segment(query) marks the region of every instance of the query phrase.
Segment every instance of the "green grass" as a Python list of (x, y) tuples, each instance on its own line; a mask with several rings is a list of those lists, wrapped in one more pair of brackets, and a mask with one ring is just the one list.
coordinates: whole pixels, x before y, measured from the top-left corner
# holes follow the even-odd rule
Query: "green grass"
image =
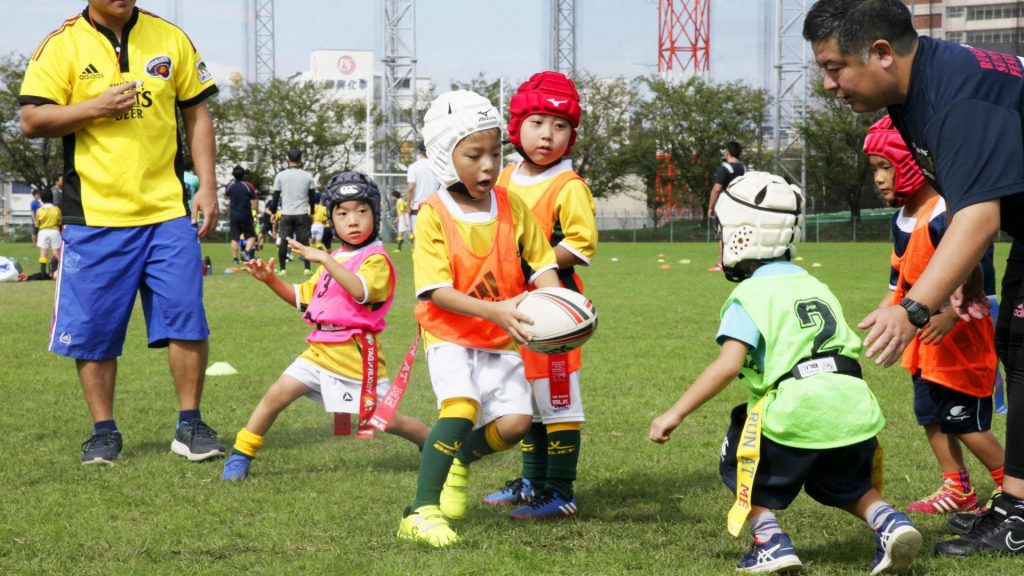
[[(713, 342), (719, 307), (733, 285), (705, 270), (714, 260), (714, 244), (605, 244), (584, 279), (601, 316), (600, 329), (587, 347), (583, 382), (588, 421), (584, 428), (578, 487), (580, 518), (568, 522), (514, 523), (501, 511), (477, 505), (456, 525), (465, 543), (447, 551), (431, 551), (395, 538), (399, 516), (414, 494), (419, 454), (408, 442), (382, 434), (375, 442), (332, 437), (330, 416), (304, 399), (282, 413), (246, 483), (229, 484), (219, 481), (221, 462), (190, 464), (168, 452), (177, 408), (163, 350), (147, 350), (140, 308), (136, 310), (119, 368), (116, 416), (125, 438), (124, 461), (108, 469), (79, 465), (79, 446), (90, 431), (90, 421), (72, 361), (46, 352), (54, 283), (0, 284), (0, 343), (4, 400), (0, 416), (0, 573), (5, 574), (578, 574), (728, 574), (748, 541), (729, 537), (723, 527), (731, 496), (717, 478), (718, 455), (730, 408), (746, 397), (738, 383), (692, 416), (665, 447), (645, 440), (650, 420), (667, 407), (718, 352)], [(219, 272), (206, 280), (206, 306), (212, 328), (210, 361), (227, 361), (240, 371), (237, 376), (207, 378), (203, 415), (229, 443), (267, 387), (304, 348), (306, 328), (294, 311), (245, 274), (222, 274), (229, 253), (224, 245), (206, 245)], [(910, 379), (904, 370), (866, 366), (866, 375), (888, 418), (881, 439), (886, 451), (886, 498), (900, 507), (936, 488), (940, 474), (912, 412)], [(874, 549), (871, 534), (858, 520), (801, 496), (779, 519), (793, 538), (810, 575), (866, 574)], [(886, 292), (889, 246), (878, 244), (808, 244), (801, 247), (802, 262), (836, 291), (851, 324), (863, 317)], [(931, 545), (947, 537), (942, 518), (916, 518), (926, 540), (916, 574), (1019, 574), (1020, 560), (982, 558), (957, 561), (931, 557)], [(394, 256), (401, 285), (383, 342), (393, 374), (414, 334), (409, 250)], [(470, 493), (477, 498), (518, 474), (518, 453), (492, 456), (474, 466)], [(437, 415), (422, 351), (402, 410), (431, 424)], [(27, 244), (0, 244), (0, 255), (28, 256), (26, 268), (34, 268), (34, 249)], [(993, 486), (980, 463), (968, 460), (983, 498)], [(1004, 436), (1005, 417), (995, 416), (995, 434)], [(997, 246), (1000, 269), (1008, 246)], [(291, 266), (291, 279), (300, 280), (299, 266)], [(658, 269), (660, 253), (671, 269)]]

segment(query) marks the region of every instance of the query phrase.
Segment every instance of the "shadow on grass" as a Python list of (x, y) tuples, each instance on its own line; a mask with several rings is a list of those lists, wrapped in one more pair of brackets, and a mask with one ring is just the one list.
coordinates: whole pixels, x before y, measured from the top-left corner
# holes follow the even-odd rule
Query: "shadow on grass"
[(706, 521), (708, 506), (723, 507), (728, 505), (728, 494), (722, 486), (717, 474), (712, 471), (700, 471), (681, 475), (640, 472), (616, 477), (612, 479), (587, 482), (580, 486), (578, 497), (581, 507), (587, 508), (582, 520), (615, 523), (646, 523), (659, 524), (669, 522), (699, 523)]

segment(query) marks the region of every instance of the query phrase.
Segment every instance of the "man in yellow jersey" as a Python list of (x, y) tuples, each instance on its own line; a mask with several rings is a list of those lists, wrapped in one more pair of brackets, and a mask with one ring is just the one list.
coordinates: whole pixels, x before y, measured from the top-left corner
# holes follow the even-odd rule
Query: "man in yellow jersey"
[[(120, 457), (122, 440), (114, 420), (113, 405), (117, 364), (136, 294), (141, 294), (150, 347), (166, 347), (180, 407), (172, 451), (195, 462), (224, 454), (215, 432), (202, 421), (199, 408), (208, 353), (209, 331), (202, 302), (201, 255), (197, 237), (204, 237), (215, 225), (219, 211), (215, 192), (213, 123), (204, 100), (218, 91), (212, 76), (187, 35), (175, 26), (135, 6), (135, 0), (89, 0), (87, 7), (44, 38), (29, 62), (20, 94), (21, 129), (27, 137), (63, 137), (64, 147), (64, 248), (49, 347), (52, 352), (73, 358), (94, 423), (93, 433), (83, 445), (82, 462), (109, 464)], [(200, 182), (189, 216), (186, 210), (182, 150), (177, 131), (176, 110), (184, 120), (184, 131)]]

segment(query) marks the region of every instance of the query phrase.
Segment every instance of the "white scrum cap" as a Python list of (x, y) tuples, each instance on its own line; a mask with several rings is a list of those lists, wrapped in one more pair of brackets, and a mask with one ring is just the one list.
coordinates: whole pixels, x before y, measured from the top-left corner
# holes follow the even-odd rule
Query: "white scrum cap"
[(496, 128), (500, 130), (502, 123), (499, 112), (488, 99), (474, 92), (466, 90), (455, 90), (440, 95), (434, 99), (424, 117), (423, 136), (431, 170), (434, 175), (446, 188), (458, 182), (459, 178), (453, 164), (453, 153), (456, 146), (461, 140), (473, 133)]
[(748, 261), (757, 261), (785, 256), (788, 260), (796, 255), (795, 245), (800, 239), (804, 200), (800, 188), (785, 181), (782, 177), (765, 172), (750, 171), (733, 180), (720, 196), (715, 207), (715, 212), (721, 222), (723, 246), (722, 251), (722, 263), (729, 280), (739, 281), (749, 276), (753, 269), (741, 263)]

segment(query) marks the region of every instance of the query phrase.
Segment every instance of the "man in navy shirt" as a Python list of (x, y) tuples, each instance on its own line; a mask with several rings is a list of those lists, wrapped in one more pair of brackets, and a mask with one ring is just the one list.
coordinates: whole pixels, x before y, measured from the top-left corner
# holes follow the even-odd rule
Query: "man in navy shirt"
[(247, 261), (255, 256), (253, 252), (255, 246), (256, 238), (253, 213), (258, 207), (257, 194), (252, 184), (244, 180), (245, 172), (243, 167), (236, 165), (232, 173), (234, 179), (226, 188), (226, 194), (229, 200), (229, 236), (234, 264), (239, 265), (239, 251), (241, 238), (244, 236), (245, 247), (243, 255)]
[(948, 299), (966, 320), (985, 317), (986, 305), (977, 265), (1000, 228), (1014, 237), (1003, 283), (1002, 303), (996, 329), (996, 349), (1007, 370), (1008, 407), (1004, 491), (981, 517), (965, 526), (963, 537), (936, 545), (939, 554), (965, 556), (981, 551), (1016, 553), (1024, 552), (1024, 293), (1021, 289), (1024, 271), (1024, 133), (1021, 126), (1024, 88), (1021, 61), (1016, 57), (918, 36), (908, 9), (898, 0), (819, 0), (807, 14), (803, 31), (824, 74), (824, 88), (860, 113), (886, 108), (928, 180), (944, 196), (952, 220), (925, 272), (900, 304), (881, 308), (868, 315), (859, 325), (870, 330), (864, 341), (867, 356), (887, 366), (897, 361), (906, 345)]

